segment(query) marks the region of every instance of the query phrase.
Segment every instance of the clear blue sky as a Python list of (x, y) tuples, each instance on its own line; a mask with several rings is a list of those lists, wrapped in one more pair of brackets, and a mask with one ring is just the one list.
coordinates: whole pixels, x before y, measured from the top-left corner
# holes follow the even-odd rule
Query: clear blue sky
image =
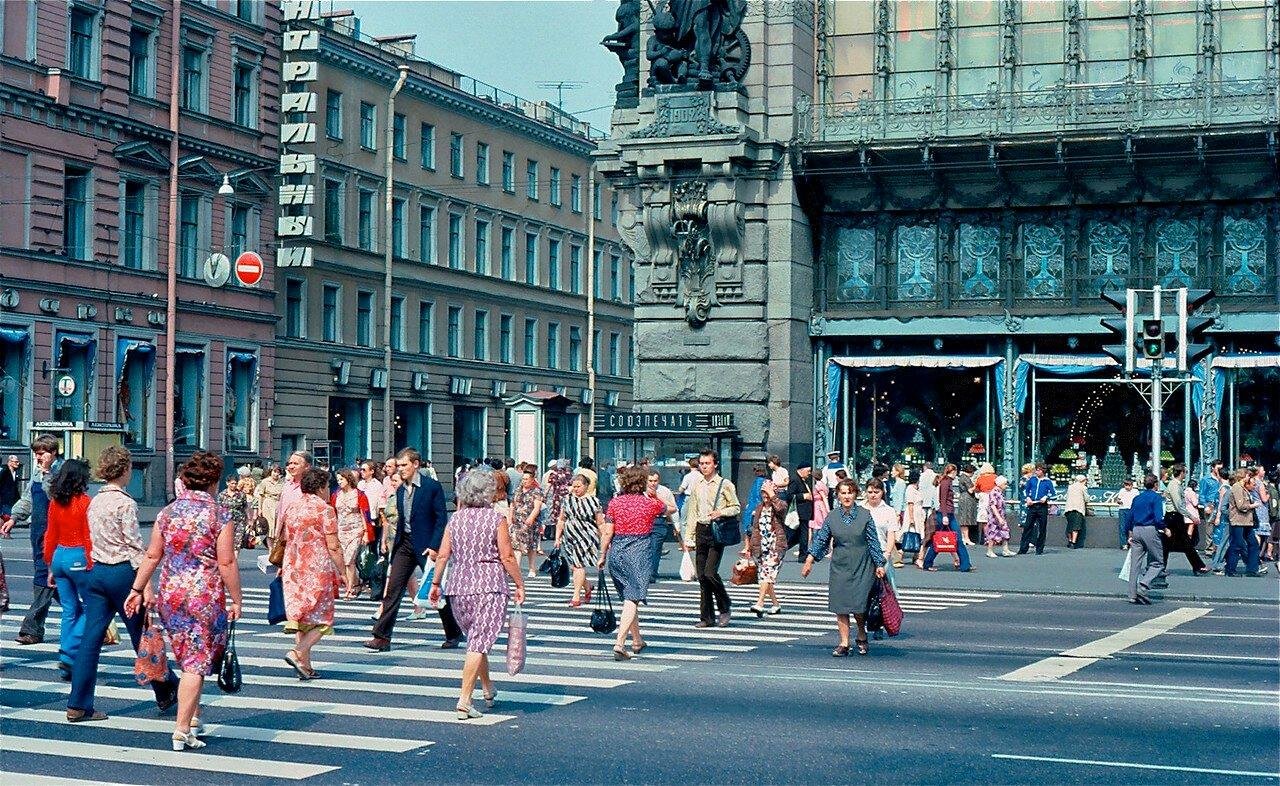
[(615, 31), (616, 0), (331, 0), (323, 5), (324, 10), (351, 9), (361, 18), (361, 31), (370, 36), (417, 33), (417, 55), (527, 99), (556, 101), (556, 90), (537, 86), (540, 81), (586, 81), (579, 89), (564, 92), (564, 108), (607, 132), (615, 84), (621, 77), (621, 68), (615, 55), (599, 45), (601, 38)]

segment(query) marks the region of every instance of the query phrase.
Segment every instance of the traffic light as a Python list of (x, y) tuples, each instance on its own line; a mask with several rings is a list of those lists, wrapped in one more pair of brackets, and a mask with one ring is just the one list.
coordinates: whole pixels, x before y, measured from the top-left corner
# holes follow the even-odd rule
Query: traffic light
[(1140, 346), (1143, 358), (1154, 360), (1163, 359), (1165, 352), (1165, 339), (1162, 319), (1156, 318), (1151, 318), (1142, 320), (1142, 335), (1140, 341)]
[(1115, 360), (1126, 375), (1132, 373), (1134, 368), (1134, 290), (1122, 292), (1102, 291), (1101, 296), (1102, 300), (1116, 308), (1120, 313), (1120, 317), (1101, 320), (1101, 325), (1112, 334), (1111, 339), (1117, 343), (1102, 346), (1103, 352)]
[(1193, 315), (1197, 310), (1211, 303), (1215, 296), (1213, 290), (1193, 290), (1187, 289), (1179, 291), (1179, 305), (1180, 323), (1179, 327), (1178, 366), (1179, 370), (1186, 371), (1190, 369), (1201, 359), (1212, 352), (1213, 346), (1208, 341), (1207, 331), (1214, 321), (1212, 317)]

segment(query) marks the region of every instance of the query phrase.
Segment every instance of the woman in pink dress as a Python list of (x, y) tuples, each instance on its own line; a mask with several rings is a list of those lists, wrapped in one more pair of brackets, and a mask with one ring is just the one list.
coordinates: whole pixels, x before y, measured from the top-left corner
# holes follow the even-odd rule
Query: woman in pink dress
[(311, 666), (310, 651), (323, 635), (332, 634), (339, 573), (345, 564), (339, 543), (337, 514), (323, 496), (328, 487), (328, 473), (312, 467), (300, 479), (302, 497), (285, 512), (282, 534), (286, 539), (282, 576), (287, 620), (284, 630), (296, 634), (296, 646), (283, 657), (303, 681), (320, 676)]
[(357, 582), (356, 561), (360, 545), (365, 544), (370, 522), (370, 504), (367, 495), (359, 489), (355, 473), (351, 468), (338, 469), (338, 490), (331, 495), (330, 503), (336, 511), (339, 542), (342, 550), (345, 585), (344, 599), (350, 600), (358, 596), (360, 592)]
[(161, 571), (155, 603), (174, 658), (182, 673), (178, 691), (177, 723), (171, 742), (175, 751), (205, 747), (197, 737), (203, 733), (198, 704), (205, 677), (213, 672), (227, 646), (228, 624), (240, 617), (241, 595), (231, 514), (212, 496), (223, 470), (223, 460), (213, 453), (198, 451), (180, 469), (179, 476), (184, 488), (175, 501), (160, 511), (152, 531), (150, 544), (125, 603), (126, 614), (136, 614), (143, 600), (143, 591), (158, 565)]

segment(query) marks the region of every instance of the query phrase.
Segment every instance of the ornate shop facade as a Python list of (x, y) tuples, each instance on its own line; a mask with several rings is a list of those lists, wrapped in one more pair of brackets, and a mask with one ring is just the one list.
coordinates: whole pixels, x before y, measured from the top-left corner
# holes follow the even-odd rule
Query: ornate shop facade
[[(1277, 169), (1280, 63), (1276, 0), (1231, 3), (1076, 0), (1037, 2), (878, 2), (722, 3), (730, 22), (738, 8), (749, 55), (737, 81), (692, 79), (673, 85), (669, 66), (657, 75), (644, 69), (673, 45), (669, 5), (640, 16), (639, 98), (631, 109), (620, 86), (613, 139), (601, 152), (601, 168), (634, 196), (622, 222), (637, 250), (638, 409), (679, 400), (727, 402), (740, 411), (742, 459), (777, 452), (794, 461), (841, 449), (864, 469), (871, 460), (988, 459), (1007, 474), (1033, 458), (1070, 468), (1118, 454), (1126, 467), (1149, 460), (1150, 412), (1101, 349), (1109, 338), (1098, 321), (1113, 314), (1100, 292), (1135, 287), (1214, 289), (1213, 353), (1165, 406), (1164, 460), (1280, 461), (1280, 433), (1273, 419), (1280, 372)], [(701, 62), (692, 45), (675, 62)], [(706, 236), (688, 241), (700, 221)]]

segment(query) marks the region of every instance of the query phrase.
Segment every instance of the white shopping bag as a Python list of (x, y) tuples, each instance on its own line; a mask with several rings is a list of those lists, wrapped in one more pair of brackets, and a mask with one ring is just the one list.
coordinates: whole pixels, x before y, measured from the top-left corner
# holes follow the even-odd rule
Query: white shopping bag
[(1130, 578), (1131, 562), (1131, 552), (1126, 551), (1124, 560), (1118, 575), (1118, 579), (1123, 582), (1128, 583)]
[(695, 570), (692, 558), (690, 553), (687, 549), (682, 555), (680, 570), (680, 577), (682, 581), (689, 582), (694, 580), (695, 576)]

